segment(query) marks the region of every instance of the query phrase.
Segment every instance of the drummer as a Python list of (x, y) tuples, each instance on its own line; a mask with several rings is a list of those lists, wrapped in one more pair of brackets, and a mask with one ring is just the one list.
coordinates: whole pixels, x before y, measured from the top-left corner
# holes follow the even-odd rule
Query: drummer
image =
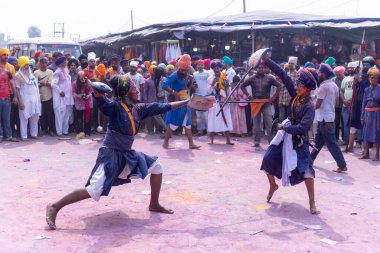
[[(204, 61), (199, 59), (196, 63), (196, 66), (197, 70), (193, 75), (194, 80), (196, 87), (195, 94), (202, 96), (204, 96), (208, 95), (207, 90), (209, 85), (207, 79), (208, 79), (210, 75), (208, 71), (204, 71)], [(208, 111), (206, 111), (196, 110), (197, 132), (197, 136), (201, 136), (207, 134), (207, 123)]]

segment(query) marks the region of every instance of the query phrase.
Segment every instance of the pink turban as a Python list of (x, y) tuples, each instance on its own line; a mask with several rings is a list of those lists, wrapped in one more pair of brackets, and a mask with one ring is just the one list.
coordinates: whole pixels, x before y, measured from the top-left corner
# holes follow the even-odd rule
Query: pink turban
[(178, 63), (177, 63), (180, 69), (185, 69), (189, 68), (189, 67), (191, 64), (191, 57), (187, 54), (183, 54), (185, 55), (182, 55), (180, 59), (178, 61)]
[(205, 68), (209, 68), (211, 63), (211, 61), (208, 57), (207, 59), (204, 59), (204, 64)]
[(342, 76), (344, 75), (345, 71), (345, 67), (341, 66), (338, 66), (333, 69), (334, 73), (339, 75)]

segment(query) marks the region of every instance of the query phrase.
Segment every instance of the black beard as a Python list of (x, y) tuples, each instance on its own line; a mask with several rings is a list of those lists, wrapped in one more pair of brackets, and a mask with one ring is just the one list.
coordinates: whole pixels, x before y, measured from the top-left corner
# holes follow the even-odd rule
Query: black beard
[(180, 71), (177, 71), (177, 75), (181, 78), (185, 78), (187, 75), (186, 71), (185, 73), (184, 73)]
[(89, 63), (82, 63), (81, 66), (82, 70), (86, 68), (87, 68), (88, 64)]

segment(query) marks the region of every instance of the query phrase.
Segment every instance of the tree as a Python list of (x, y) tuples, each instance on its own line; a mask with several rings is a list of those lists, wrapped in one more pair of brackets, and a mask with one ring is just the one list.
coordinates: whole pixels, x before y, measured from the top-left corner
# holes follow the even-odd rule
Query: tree
[(41, 35), (41, 31), (39, 27), (35, 26), (30, 26), (27, 31), (28, 37), (31, 38), (40, 37)]

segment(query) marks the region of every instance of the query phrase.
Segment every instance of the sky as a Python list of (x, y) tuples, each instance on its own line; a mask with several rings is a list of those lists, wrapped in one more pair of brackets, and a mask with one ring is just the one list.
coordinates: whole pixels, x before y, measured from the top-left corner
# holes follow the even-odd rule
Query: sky
[[(106, 34), (127, 31), (131, 29), (131, 10), (133, 10), (134, 29), (152, 24), (199, 18), (222, 16), (243, 13), (243, 0), (193, 0), (189, 1), (173, 0), (156, 1), (150, 0), (137, 1), (123, 0), (110, 1), (98, 0), (83, 1), (66, 0), (62, 1), (28, 0), (18, 0), (16, 6), (14, 1), (2, 1), (0, 31), (12, 38), (27, 38), (27, 28), (32, 25), (38, 26), (42, 31), (42, 36), (53, 37), (54, 23), (65, 23), (65, 38), (76, 37), (80, 36), (81, 40)], [(380, 17), (380, 0), (290, 0), (286, 1), (280, 0), (267, 0), (263, 1), (251, 0), (246, 0), (246, 11), (267, 10), (336, 16), (367, 17)]]

